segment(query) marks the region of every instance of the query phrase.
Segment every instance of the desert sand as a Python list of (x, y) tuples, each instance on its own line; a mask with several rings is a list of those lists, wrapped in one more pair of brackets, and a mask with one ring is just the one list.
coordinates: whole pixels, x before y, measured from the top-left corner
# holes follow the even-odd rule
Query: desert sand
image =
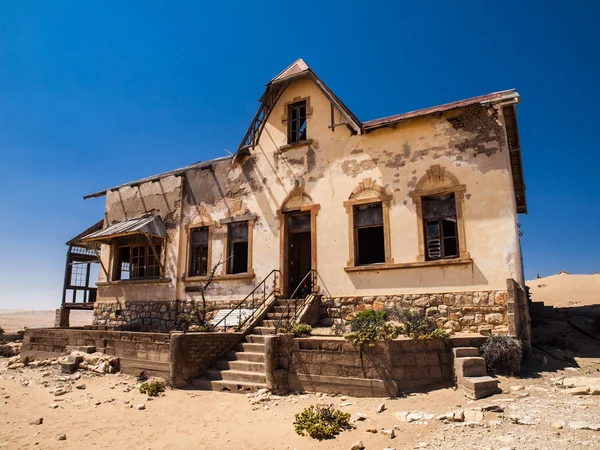
[[(491, 449), (508, 448), (531, 449), (579, 449), (600, 448), (600, 432), (576, 428), (585, 423), (600, 429), (600, 395), (575, 396), (556, 384), (557, 377), (588, 377), (598, 381), (598, 358), (577, 358), (580, 368), (568, 369), (561, 365), (539, 363), (532, 378), (500, 378), (503, 394), (476, 401), (467, 400), (460, 392), (449, 388), (393, 399), (340, 397), (309, 393), (279, 397), (274, 395), (266, 402), (255, 404), (246, 395), (221, 392), (167, 389), (163, 396), (150, 400), (136, 389), (137, 379), (128, 375), (116, 374), (101, 375), (83, 371), (79, 380), (66, 382), (78, 375), (63, 375), (57, 365), (34, 368), (7, 369), (6, 358), (0, 358), (0, 448), (17, 449), (41, 448), (46, 449), (80, 448), (117, 449), (348, 449), (359, 439), (367, 449)], [(366, 414), (366, 420), (354, 422), (355, 429), (343, 432), (335, 439), (320, 442), (295, 433), (293, 426), (294, 415), (305, 407), (319, 403), (333, 405), (352, 414), (353, 421), (358, 412)], [(445, 423), (435, 418), (411, 423), (398, 419), (395, 412), (422, 412), (435, 415), (454, 411), (458, 408), (479, 408), (491, 405), (495, 407), (475, 423)], [(55, 388), (69, 383), (73, 389), (64, 395), (54, 396)], [(391, 440), (381, 429), (395, 429), (396, 437)], [(377, 407), (383, 401), (388, 409), (377, 414)], [(66, 434), (66, 440), (56, 440), (60, 434)], [(42, 417), (42, 424), (31, 424)], [(135, 408), (143, 403), (143, 411)], [(561, 423), (559, 432), (555, 423)], [(84, 389), (76, 388), (83, 383)]]
[(565, 307), (600, 305), (600, 274), (568, 274), (563, 272), (558, 274), (525, 282), (530, 289), (532, 301), (539, 302), (544, 302), (546, 306)]
[[(0, 326), (8, 333), (10, 333), (22, 330), (26, 327), (30, 328), (53, 327), (55, 318), (55, 310), (28, 310), (6, 309), (0, 309)], [(70, 320), (71, 326), (82, 326), (91, 324), (93, 318), (92, 311), (71, 311), (70, 316)]]

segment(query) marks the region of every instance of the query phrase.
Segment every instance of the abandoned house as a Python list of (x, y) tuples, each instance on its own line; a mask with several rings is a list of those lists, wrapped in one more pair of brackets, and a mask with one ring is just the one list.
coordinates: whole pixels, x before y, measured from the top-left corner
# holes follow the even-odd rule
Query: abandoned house
[[(69, 242), (65, 293), (58, 319), (67, 324), (69, 308), (94, 308), (94, 325), (117, 329), (168, 330), (175, 327), (178, 315), (199, 300), (208, 276), (215, 281), (205, 293), (208, 302), (224, 312), (270, 288), (280, 299), (310, 298), (319, 302), (316, 322), (326, 327), (343, 321), (362, 309), (415, 308), (451, 331), (480, 334), (505, 333), (528, 339), (528, 322), (523, 294), (524, 281), (517, 215), (527, 211), (516, 110), (520, 95), (513, 89), (365, 122), (359, 120), (301, 58), (267, 83), (257, 112), (235, 154), (195, 164), (87, 195), (106, 198), (104, 219)], [(90, 264), (98, 265), (97, 289), (90, 287)], [(83, 298), (65, 294), (71, 288), (85, 291)], [(244, 314), (251, 314), (257, 305), (244, 303)], [(74, 267), (85, 269), (78, 276)]]

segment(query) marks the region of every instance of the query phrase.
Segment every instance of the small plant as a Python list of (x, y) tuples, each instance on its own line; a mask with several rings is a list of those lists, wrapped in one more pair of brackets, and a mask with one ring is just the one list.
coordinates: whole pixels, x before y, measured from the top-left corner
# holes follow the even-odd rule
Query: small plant
[(332, 405), (325, 407), (321, 407), (312, 405), (301, 412), (295, 415), (294, 427), (297, 434), (304, 435), (304, 431), (312, 438), (320, 440), (333, 438), (342, 431), (346, 429), (350, 429), (350, 414), (342, 412), (338, 409), (334, 409)]
[(447, 331), (439, 327), (434, 320), (410, 311), (406, 310), (400, 313), (400, 319), (403, 324), (399, 329), (399, 333), (408, 337), (415, 339), (425, 339), (448, 338), (449, 334)]
[(312, 332), (312, 326), (311, 326), (307, 324), (301, 323), (293, 326), (291, 331), (295, 338), (296, 337), (301, 337), (310, 336)]
[(19, 350), (13, 346), (9, 345), (0, 345), (0, 357), (5, 357), (9, 358), (15, 356), (19, 354)]
[(495, 374), (499, 374), (512, 375), (517, 374), (520, 370), (523, 352), (521, 341), (506, 335), (493, 335), (489, 336), (480, 349), (480, 353), (485, 359), (488, 370)]
[(378, 311), (366, 310), (357, 313), (355, 317), (349, 321), (352, 332), (344, 337), (351, 341), (355, 346), (359, 347), (366, 343), (371, 347), (375, 345), (375, 341), (381, 340), (385, 341), (393, 339), (398, 336), (399, 329), (392, 324), (386, 323), (387, 317), (387, 313), (382, 310)]
[(188, 331), (193, 332), (209, 332), (211, 331), (211, 327), (208, 325), (192, 325), (188, 327)]
[(5, 334), (5, 330), (1, 327), (0, 328), (0, 335), (4, 335)]
[(142, 383), (139, 388), (140, 393), (145, 394), (151, 397), (155, 397), (159, 395), (159, 393), (163, 392), (165, 388), (165, 384), (161, 381), (147, 381)]

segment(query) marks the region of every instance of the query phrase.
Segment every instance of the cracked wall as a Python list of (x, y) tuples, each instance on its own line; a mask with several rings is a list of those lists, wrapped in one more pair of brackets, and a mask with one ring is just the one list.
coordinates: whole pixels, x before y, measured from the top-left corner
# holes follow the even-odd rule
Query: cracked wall
[[(150, 300), (193, 300), (199, 297), (185, 289), (198, 281), (185, 279), (188, 263), (188, 224), (203, 214), (214, 223), (212, 246), (213, 263), (225, 254), (226, 226), (219, 222), (224, 219), (249, 214), (256, 216), (253, 231), (253, 277), (243, 280), (223, 279), (216, 284), (210, 295), (214, 299), (230, 300), (241, 299), (273, 269), (280, 269), (280, 226), (277, 214), (287, 196), (299, 185), (320, 209), (316, 219), (317, 229), (316, 260), (322, 286), (332, 297), (505, 290), (507, 278), (522, 280), (516, 210), (502, 115), (500, 107), (480, 105), (404, 121), (392, 127), (375, 130), (363, 135), (353, 135), (346, 126), (338, 126), (332, 132), (329, 101), (311, 80), (301, 79), (293, 82), (282, 95), (269, 118), (258, 145), (240, 167), (228, 160), (217, 162), (209, 169), (189, 171), (184, 178), (166, 177), (158, 183), (148, 183), (108, 193), (106, 217), (109, 224), (145, 212), (159, 213), (166, 221), (169, 233), (167, 273), (171, 281), (163, 285), (133, 286), (105, 289), (100, 299), (122, 296)], [(418, 226), (415, 209), (409, 193), (431, 165), (440, 165), (466, 186), (464, 209), (466, 244), (473, 263), (459, 266), (425, 267), (349, 273), (344, 270), (349, 256), (348, 218), (343, 204), (361, 181), (371, 178), (391, 195), (390, 220), (391, 254), (395, 263), (415, 263), (418, 252)], [(312, 109), (307, 122), (307, 145), (287, 146), (287, 125), (283, 119), (285, 104), (295, 98), (309, 96)], [(339, 124), (344, 118), (336, 110), (334, 121)]]

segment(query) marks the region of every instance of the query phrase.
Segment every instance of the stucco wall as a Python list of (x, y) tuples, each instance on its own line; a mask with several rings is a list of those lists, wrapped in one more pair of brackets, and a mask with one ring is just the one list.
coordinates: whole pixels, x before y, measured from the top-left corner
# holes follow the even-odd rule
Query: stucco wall
[[(157, 183), (147, 183), (107, 193), (106, 223), (133, 217), (143, 212), (159, 213), (166, 221), (169, 235), (166, 261), (168, 282), (158, 285), (154, 283), (99, 286), (98, 301), (139, 300), (197, 300), (199, 296), (185, 290), (199, 281), (183, 279), (187, 271), (188, 224), (199, 219), (214, 223), (211, 252), (213, 264), (224, 257), (225, 226), (219, 220), (246, 214), (257, 216), (253, 228), (253, 276), (246, 279), (220, 279), (210, 293), (212, 299), (241, 299), (273, 269), (280, 269), (280, 225), (277, 212), (296, 184), (320, 207), (316, 220), (316, 260), (322, 288), (333, 297), (505, 290), (507, 278), (522, 280), (515, 202), (501, 108), (481, 105), (401, 122), (394, 128), (379, 129), (363, 135), (352, 135), (345, 125), (330, 129), (330, 103), (310, 80), (296, 80), (283, 93), (269, 119), (257, 147), (240, 166), (227, 160), (215, 163), (211, 169), (189, 171), (184, 178), (170, 176)], [(467, 251), (472, 259), (470, 264), (355, 272), (344, 271), (349, 257), (348, 217), (343, 204), (361, 181), (371, 178), (393, 196), (390, 208), (391, 255), (397, 264), (416, 262), (418, 252), (418, 226), (415, 207), (409, 194), (432, 165), (439, 165), (465, 185), (464, 218)], [(280, 150), (286, 143), (285, 103), (309, 96), (312, 112), (308, 117), (308, 145)], [(109, 248), (103, 248), (103, 262), (110, 267)], [(335, 122), (343, 121), (336, 111)]]

